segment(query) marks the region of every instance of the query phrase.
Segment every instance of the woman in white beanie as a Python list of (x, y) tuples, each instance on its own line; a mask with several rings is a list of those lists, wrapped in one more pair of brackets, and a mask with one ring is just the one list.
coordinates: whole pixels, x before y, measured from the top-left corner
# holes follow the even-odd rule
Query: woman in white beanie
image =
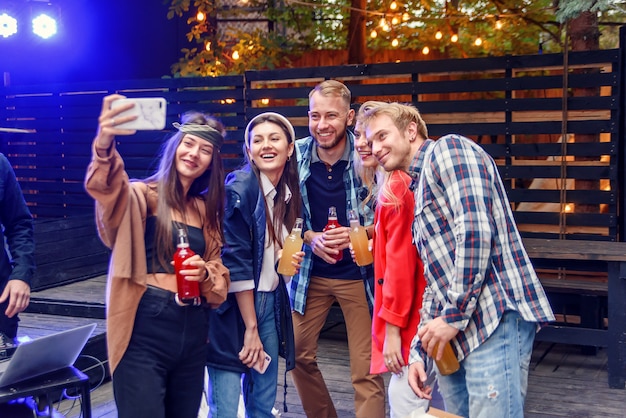
[[(289, 299), (283, 277), (275, 270), (285, 238), (302, 210), (296, 159), (294, 153), (295, 132), (290, 122), (280, 114), (269, 112), (254, 117), (246, 127), (244, 142), (245, 165), (228, 175), (226, 181), (226, 205), (224, 223), (225, 246), (222, 255), (223, 262), (229, 268), (232, 280), (227, 300), (218, 308), (210, 312), (208, 368), (210, 385), (208, 395), (211, 418), (231, 418), (236, 417), (240, 391), (242, 387), (247, 416), (257, 418), (266, 417), (271, 418), (276, 396), (279, 354), (286, 359), (286, 371), (295, 366), (295, 356)], [(298, 268), (304, 252), (298, 252), (293, 262)]]

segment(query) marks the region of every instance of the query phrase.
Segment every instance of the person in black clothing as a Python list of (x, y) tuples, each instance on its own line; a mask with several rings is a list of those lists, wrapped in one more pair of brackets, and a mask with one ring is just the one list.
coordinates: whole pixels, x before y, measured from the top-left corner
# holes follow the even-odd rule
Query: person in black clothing
[(0, 334), (0, 346), (3, 342), (2, 337), (8, 338), (10, 344), (16, 336), (19, 322), (18, 314), (26, 309), (30, 300), (30, 283), (35, 271), (34, 251), (35, 251), (33, 224), (32, 216), (27, 206), (13, 170), (9, 162), (4, 155), (0, 153), (0, 239), (4, 245), (3, 250), (0, 255)]

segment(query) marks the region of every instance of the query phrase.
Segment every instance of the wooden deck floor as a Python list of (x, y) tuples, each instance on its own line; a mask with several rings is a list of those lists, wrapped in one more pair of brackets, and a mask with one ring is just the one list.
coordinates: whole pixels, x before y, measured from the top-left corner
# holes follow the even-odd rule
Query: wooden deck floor
[[(537, 343), (533, 352), (525, 411), (526, 418), (574, 417), (579, 418), (597, 417), (618, 418), (626, 417), (626, 390), (608, 389), (607, 360), (606, 351), (601, 349), (597, 355), (583, 355), (579, 347), (575, 346), (541, 342)], [(349, 364), (345, 334), (340, 325), (324, 333), (324, 338), (320, 340), (319, 363), (333, 398), (339, 416), (343, 418), (354, 417), (353, 406), (353, 392), (349, 379)], [(102, 338), (105, 330), (104, 321), (100, 319), (78, 318), (37, 314), (21, 314), (20, 334), (35, 337), (86, 323), (94, 322), (98, 324), (95, 338)], [(85, 294), (97, 295), (90, 302), (99, 303), (104, 299), (103, 281), (94, 280), (89, 286), (85, 283), (39, 292), (37, 297), (60, 297), (65, 300), (77, 300), (73, 296), (73, 288), (82, 295), (82, 301), (89, 299)], [(93, 418), (117, 418), (110, 381), (105, 381), (92, 391)], [(276, 406), (282, 413), (282, 418), (299, 418), (304, 416), (297, 393), (288, 373), (287, 381), (288, 387), (286, 399), (289, 412), (282, 412), (283, 390), (283, 376), (284, 363), (281, 362)], [(57, 409), (69, 418), (78, 418), (80, 410), (77, 400), (65, 400), (57, 404)], [(95, 375), (91, 385), (99, 383), (97, 372), (98, 366), (93, 359), (83, 359), (84, 367), (89, 367)]]

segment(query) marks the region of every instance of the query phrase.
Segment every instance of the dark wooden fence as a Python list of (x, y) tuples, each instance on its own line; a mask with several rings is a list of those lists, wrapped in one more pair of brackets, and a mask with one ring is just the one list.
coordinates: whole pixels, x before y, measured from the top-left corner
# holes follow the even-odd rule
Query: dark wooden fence
[[(531, 237), (554, 237), (573, 236), (584, 239), (605, 240), (622, 240), (623, 158), (624, 121), (620, 109), (624, 106), (624, 54), (622, 49), (570, 53), (567, 57), (557, 54), (320, 67), (247, 72), (241, 76), (139, 80), (82, 84), (15, 86), (0, 88), (0, 127), (34, 129), (35, 134), (1, 133), (0, 151), (6, 154), (14, 166), (34, 216), (42, 218), (71, 216), (92, 209), (92, 202), (84, 192), (82, 183), (103, 95), (116, 92), (131, 96), (162, 96), (168, 100), (168, 127), (183, 111), (197, 109), (216, 114), (229, 128), (229, 137), (223, 152), (227, 169), (240, 165), (242, 132), (250, 117), (267, 110), (283, 113), (295, 124), (298, 136), (308, 135), (307, 120), (308, 93), (315, 84), (329, 78), (343, 80), (353, 92), (354, 106), (371, 99), (412, 102), (420, 109), (434, 138), (450, 132), (461, 133), (477, 141), (497, 160), (524, 235)], [(132, 137), (119, 137), (118, 146), (131, 176), (142, 177), (151, 171), (165, 132), (141, 132)], [(564, 145), (560, 138), (569, 138)]]
[[(171, 123), (177, 120), (181, 113), (193, 109), (215, 114), (229, 127), (233, 139), (225, 145), (224, 152), (231, 166), (242, 152), (236, 141), (245, 126), (245, 115), (243, 95), (243, 77), (232, 77), (136, 80), (101, 83), (24, 86), (8, 87), (0, 90), (0, 127), (23, 128), (36, 131), (32, 133), (0, 133), (0, 149), (10, 160), (20, 181), (27, 201), (34, 216), (43, 218), (66, 217), (84, 213), (93, 208), (93, 201), (86, 195), (83, 185), (85, 170), (90, 159), (90, 146), (97, 128), (97, 120), (104, 96), (115, 92), (132, 97), (165, 97), (168, 102), (168, 130), (172, 130)], [(154, 162), (167, 131), (142, 131), (131, 137), (119, 137), (118, 148), (124, 157), (127, 170), (131, 177), (144, 177), (155, 168)]]

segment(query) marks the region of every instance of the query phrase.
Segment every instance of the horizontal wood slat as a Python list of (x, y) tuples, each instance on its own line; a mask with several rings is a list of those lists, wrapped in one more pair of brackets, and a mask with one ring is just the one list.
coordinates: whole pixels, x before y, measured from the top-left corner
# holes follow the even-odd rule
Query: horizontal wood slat
[(80, 215), (66, 218), (35, 220), (35, 237), (36, 249), (35, 258), (37, 266), (36, 272), (31, 285), (32, 291), (41, 290), (106, 274), (108, 266), (109, 251), (98, 238), (95, 224), (93, 211), (84, 212)]

